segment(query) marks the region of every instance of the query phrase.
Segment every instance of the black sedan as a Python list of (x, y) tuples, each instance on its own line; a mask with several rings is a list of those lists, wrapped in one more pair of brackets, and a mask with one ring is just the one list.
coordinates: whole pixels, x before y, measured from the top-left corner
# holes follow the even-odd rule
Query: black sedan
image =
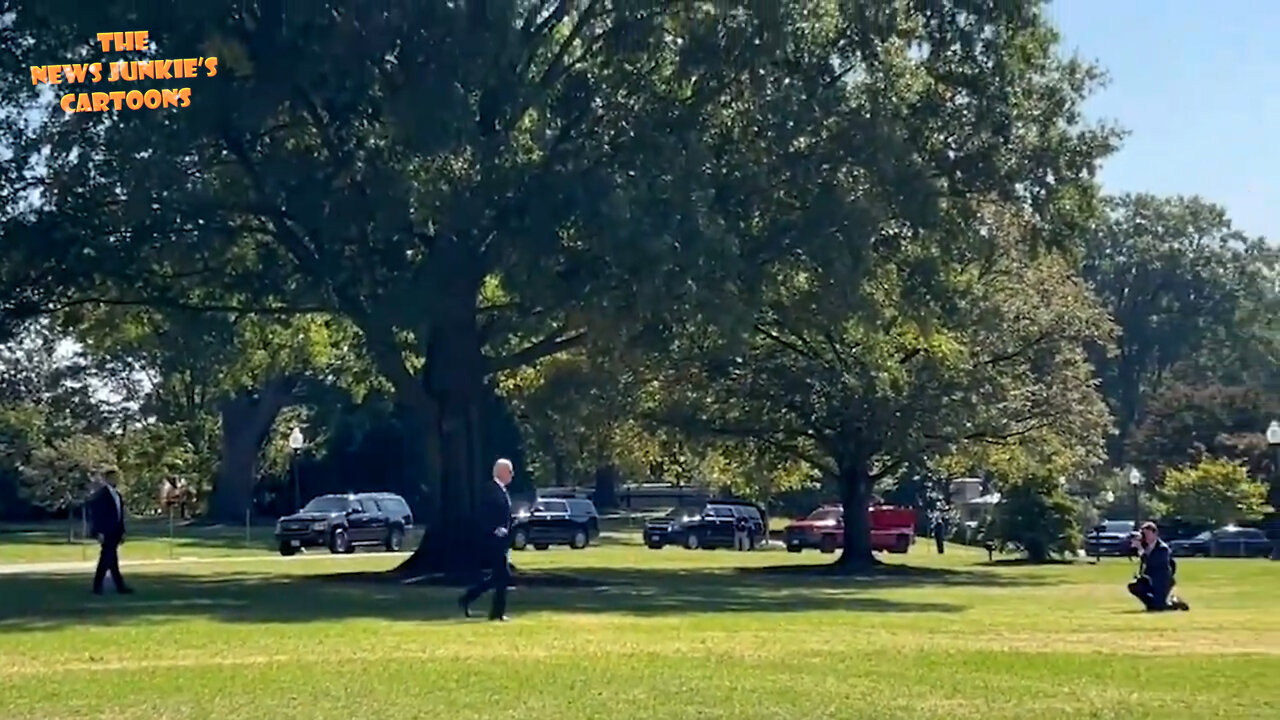
[(1269, 557), (1272, 550), (1272, 543), (1262, 530), (1247, 527), (1225, 526), (1212, 531), (1205, 531), (1189, 539), (1172, 541), (1168, 543), (1174, 555), (1186, 557)]

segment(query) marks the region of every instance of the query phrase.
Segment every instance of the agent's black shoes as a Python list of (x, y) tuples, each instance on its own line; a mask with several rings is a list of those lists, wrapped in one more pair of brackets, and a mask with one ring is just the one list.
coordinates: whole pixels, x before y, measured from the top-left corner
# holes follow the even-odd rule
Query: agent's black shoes
[(1190, 611), (1190, 605), (1181, 599), (1173, 599), (1168, 602), (1168, 604), (1162, 607), (1148, 607), (1146, 612)]
[[(470, 605), (464, 597), (457, 599), (457, 606), (466, 618), (471, 618), (472, 616)], [(489, 616), (489, 621), (504, 622), (509, 621), (509, 617), (504, 614), (500, 616)]]

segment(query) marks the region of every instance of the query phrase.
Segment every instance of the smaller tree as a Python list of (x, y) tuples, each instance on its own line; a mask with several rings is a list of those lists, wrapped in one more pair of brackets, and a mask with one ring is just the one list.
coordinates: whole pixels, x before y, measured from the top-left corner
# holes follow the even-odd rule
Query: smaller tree
[(73, 510), (83, 503), (92, 487), (94, 474), (116, 463), (115, 452), (106, 441), (97, 436), (78, 434), (54, 441), (33, 451), (29, 463), (23, 466), (21, 477), (21, 493), (28, 502), (53, 512), (66, 511), (70, 522)]
[(1185, 520), (1214, 526), (1239, 521), (1257, 520), (1269, 510), (1266, 504), (1266, 487), (1250, 478), (1245, 467), (1227, 460), (1207, 459), (1193, 466), (1172, 470), (1167, 474), (1163, 491), (1170, 513)]
[(1081, 534), (1078, 522), (1078, 508), (1066, 490), (1065, 483), (1046, 474), (1036, 474), (1004, 484), (1001, 488), (1002, 500), (997, 506), (987, 536), (1001, 550), (1015, 549), (1025, 552), (1029, 560), (1036, 563), (1046, 562), (1053, 554), (1064, 555), (1075, 551), (1081, 546)]

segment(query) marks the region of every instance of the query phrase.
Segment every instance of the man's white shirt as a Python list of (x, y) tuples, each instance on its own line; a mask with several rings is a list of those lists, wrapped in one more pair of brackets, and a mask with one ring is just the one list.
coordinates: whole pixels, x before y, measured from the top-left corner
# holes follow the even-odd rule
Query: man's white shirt
[(110, 485), (105, 485), (114, 502), (117, 509), (117, 520), (123, 520), (122, 501), (121, 497), (116, 489)]
[[(498, 478), (494, 477), (493, 480), (498, 487), (505, 493), (506, 492), (506, 488)], [(497, 528), (494, 533), (496, 536), (501, 537), (506, 534), (505, 528)]]

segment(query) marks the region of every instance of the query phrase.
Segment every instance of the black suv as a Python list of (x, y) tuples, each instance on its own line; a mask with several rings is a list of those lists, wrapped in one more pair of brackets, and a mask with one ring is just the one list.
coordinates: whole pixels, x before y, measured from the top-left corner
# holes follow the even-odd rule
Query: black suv
[(742, 500), (715, 500), (700, 508), (676, 508), (663, 517), (648, 521), (644, 529), (644, 541), (650, 549), (660, 549), (668, 545), (680, 545), (688, 549), (735, 548), (735, 531), (740, 528), (746, 530), (748, 547), (753, 550), (761, 546), (767, 539), (767, 514), (758, 504)]
[(1136, 536), (1138, 523), (1132, 521), (1114, 520), (1105, 520), (1085, 535), (1084, 544), (1086, 554), (1091, 557), (1113, 556), (1118, 557), (1132, 556), (1137, 554), (1132, 542)]
[(539, 550), (544, 550), (553, 545), (566, 545), (575, 549), (582, 549), (599, 536), (599, 517), (593, 501), (573, 498), (542, 498), (529, 505), (513, 507), (511, 538), (511, 547), (516, 550), (523, 550), (530, 545)]
[(325, 495), (314, 498), (299, 512), (279, 519), (276, 526), (275, 535), (281, 555), (291, 556), (301, 548), (327, 546), (332, 553), (351, 553), (357, 545), (383, 545), (388, 551), (395, 552), (401, 550), (406, 530), (413, 526), (412, 513), (402, 497), (389, 493), (365, 493), (346, 495)]

